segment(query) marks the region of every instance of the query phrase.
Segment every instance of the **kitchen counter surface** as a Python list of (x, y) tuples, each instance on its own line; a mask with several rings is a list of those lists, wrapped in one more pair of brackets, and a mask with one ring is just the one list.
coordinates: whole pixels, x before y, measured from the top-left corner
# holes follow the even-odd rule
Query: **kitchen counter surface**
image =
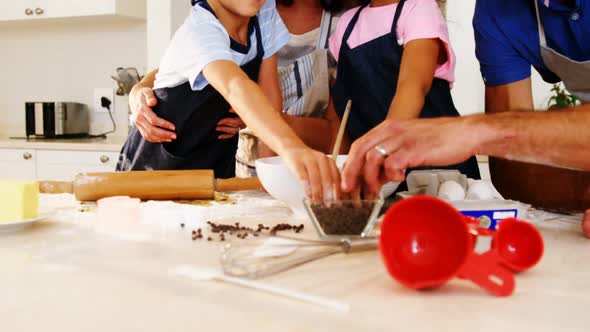
[[(42, 196), (42, 210), (57, 213), (52, 217), (18, 233), (0, 234), (0, 328), (4, 331), (254, 331), (433, 331), (588, 331), (587, 309), (590, 305), (590, 241), (583, 238), (578, 221), (562, 215), (549, 221), (545, 214), (535, 222), (545, 238), (545, 257), (533, 270), (516, 275), (516, 292), (509, 298), (494, 298), (465, 280), (456, 279), (433, 291), (416, 291), (404, 288), (391, 279), (385, 271), (377, 251), (346, 255), (336, 255), (263, 280), (271, 283), (350, 304), (350, 312), (344, 313), (218, 282), (197, 282), (176, 277), (167, 271), (183, 264), (219, 268), (219, 251), (223, 242), (191, 241), (191, 231), (205, 220), (226, 223), (240, 222), (249, 225), (295, 222), (285, 206), (257, 191), (231, 196), (237, 204), (201, 207), (163, 203), (143, 204), (144, 218), (141, 236), (138, 227), (118, 233), (98, 232), (95, 212), (81, 212), (77, 203), (68, 195)], [(305, 223), (305, 235), (313, 235), (312, 225)]]
[(21, 149), (61, 150), (90, 151), (96, 151), (119, 152), (124, 144), (126, 137), (113, 137), (109, 136), (105, 139), (99, 138), (77, 139), (29, 139), (12, 139), (8, 137), (0, 136), (0, 148)]

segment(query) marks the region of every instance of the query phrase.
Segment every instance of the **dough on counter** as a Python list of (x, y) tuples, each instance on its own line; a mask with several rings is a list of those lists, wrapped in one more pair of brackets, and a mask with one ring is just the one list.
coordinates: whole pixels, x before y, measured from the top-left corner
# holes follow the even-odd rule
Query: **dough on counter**
[(34, 218), (38, 216), (39, 204), (39, 186), (36, 181), (24, 180), (0, 180), (0, 222), (8, 222)]
[(214, 192), (214, 199), (212, 200), (208, 199), (190, 200), (175, 200), (174, 202), (181, 204), (200, 206), (210, 206), (215, 202), (219, 204), (226, 204), (233, 205), (234, 201), (231, 199), (229, 195), (216, 192)]

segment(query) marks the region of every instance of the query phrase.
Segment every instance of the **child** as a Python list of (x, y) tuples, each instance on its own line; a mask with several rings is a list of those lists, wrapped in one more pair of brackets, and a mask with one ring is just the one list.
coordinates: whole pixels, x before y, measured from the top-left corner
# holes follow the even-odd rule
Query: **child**
[[(448, 33), (444, 18), (435, 0), (374, 0), (344, 13), (339, 21), (335, 32), (330, 39), (330, 51), (338, 62), (337, 79), (332, 92), (333, 106), (341, 117), (347, 101), (352, 99), (352, 106), (347, 128), (352, 140), (356, 140), (386, 119), (428, 118), (450, 116), (459, 116), (451, 97), (450, 88), (454, 80), (455, 58), (450, 46)], [(471, 178), (480, 179), (477, 160), (473, 157), (463, 163), (451, 166)]]
[(277, 63), (275, 52), (288, 42), (289, 35), (275, 8), (275, 0), (202, 0), (195, 2), (190, 15), (175, 34), (162, 61), (155, 83), (155, 94), (158, 102), (154, 110), (158, 116), (174, 124), (177, 137), (175, 141), (164, 143), (150, 143), (143, 138), (137, 128), (133, 129), (123, 148), (122, 159), (117, 166), (117, 170), (213, 169), (217, 178), (233, 177), (235, 173), (235, 155), (237, 147), (237, 136), (233, 139), (220, 140), (216, 131), (217, 122), (232, 115), (232, 108), (260, 138), (283, 158), (292, 171), (297, 175), (312, 198), (317, 199), (332, 197), (333, 189), (337, 187), (339, 173), (334, 162), (321, 153), (307, 147), (281, 118), (280, 111), (281, 99), (277, 76)]

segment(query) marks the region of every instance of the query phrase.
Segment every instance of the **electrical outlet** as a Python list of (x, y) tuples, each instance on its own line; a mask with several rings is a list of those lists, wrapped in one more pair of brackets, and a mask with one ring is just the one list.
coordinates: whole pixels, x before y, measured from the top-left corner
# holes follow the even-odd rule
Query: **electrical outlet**
[(108, 113), (109, 109), (103, 106), (102, 98), (106, 98), (110, 101), (109, 106), (111, 112), (114, 112), (114, 88), (94, 88), (94, 112), (101, 113)]

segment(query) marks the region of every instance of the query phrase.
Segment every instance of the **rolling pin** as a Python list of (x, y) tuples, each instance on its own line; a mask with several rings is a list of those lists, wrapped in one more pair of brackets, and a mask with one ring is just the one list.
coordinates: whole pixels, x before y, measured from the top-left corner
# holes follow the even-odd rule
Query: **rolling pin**
[(39, 188), (41, 193), (73, 193), (78, 201), (94, 201), (102, 198), (114, 196), (128, 196), (148, 200), (210, 199), (214, 199), (214, 192), (252, 190), (262, 189), (261, 184), (257, 178), (243, 178), (215, 179), (213, 170), (169, 170), (164, 171), (143, 171), (121, 172), (86, 173), (77, 174), (73, 182), (39, 181)]

